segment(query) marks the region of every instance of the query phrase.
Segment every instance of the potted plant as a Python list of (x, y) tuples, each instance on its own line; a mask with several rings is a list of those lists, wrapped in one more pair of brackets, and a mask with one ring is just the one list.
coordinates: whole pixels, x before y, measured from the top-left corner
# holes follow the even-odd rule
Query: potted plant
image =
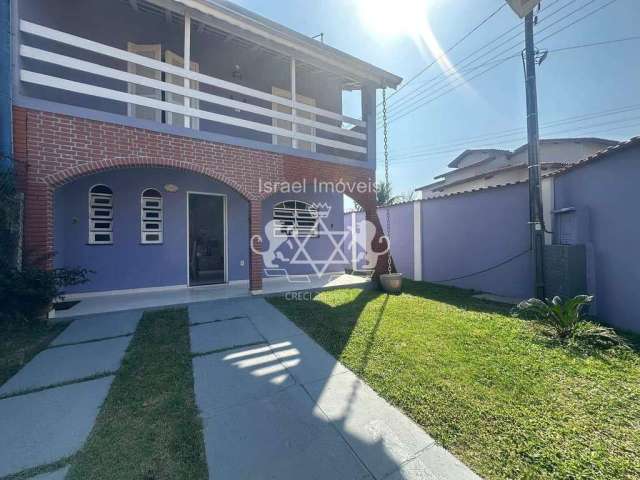
[(403, 273), (389, 273), (385, 274), (380, 274), (380, 282), (382, 287), (384, 291), (388, 293), (397, 294), (401, 293), (402, 285)]

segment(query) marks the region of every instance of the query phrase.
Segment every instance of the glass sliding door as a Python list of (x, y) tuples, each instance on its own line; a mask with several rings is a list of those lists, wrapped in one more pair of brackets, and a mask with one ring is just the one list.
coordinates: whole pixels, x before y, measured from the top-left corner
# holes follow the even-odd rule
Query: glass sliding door
[(225, 196), (194, 193), (188, 193), (188, 209), (189, 225), (188, 229), (189, 285), (194, 286), (224, 283), (226, 279), (226, 233)]

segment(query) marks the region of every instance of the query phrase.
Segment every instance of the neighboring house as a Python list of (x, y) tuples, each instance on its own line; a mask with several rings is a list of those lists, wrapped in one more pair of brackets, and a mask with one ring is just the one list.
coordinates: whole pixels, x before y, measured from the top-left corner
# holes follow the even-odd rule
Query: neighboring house
[[(435, 178), (436, 182), (415, 189), (426, 199), (488, 187), (517, 183), (528, 179), (528, 148), (526, 144), (513, 151), (490, 149), (476, 149), (466, 150), (448, 165), (452, 170)], [(566, 166), (577, 162), (619, 142), (596, 138), (568, 138), (566, 139), (546, 139), (540, 141), (539, 152), (542, 175), (552, 173)]]
[[(316, 235), (314, 203), (331, 206), (328, 222), (338, 231), (342, 226), (342, 195), (327, 193), (287, 193), (266, 188), (293, 182), (375, 182), (376, 89), (398, 86), (401, 78), (223, 0), (12, 0), (13, 82), (13, 133), (15, 168), (20, 189), (25, 193), (24, 247), (29, 259), (55, 253), (48, 266), (81, 266), (96, 271), (90, 283), (75, 288), (76, 293), (248, 281), (251, 291), (261, 291), (264, 269), (262, 257), (249, 247), (252, 237), (264, 234), (265, 225), (275, 218), (280, 224), (277, 234), (309, 237), (305, 248), (318, 258), (327, 258), (332, 246), (327, 238)], [(352, 118), (342, 113), (342, 93), (346, 90), (361, 92), (361, 118)], [(375, 192), (355, 193), (353, 198), (375, 218)], [(301, 264), (294, 274), (312, 271)]]

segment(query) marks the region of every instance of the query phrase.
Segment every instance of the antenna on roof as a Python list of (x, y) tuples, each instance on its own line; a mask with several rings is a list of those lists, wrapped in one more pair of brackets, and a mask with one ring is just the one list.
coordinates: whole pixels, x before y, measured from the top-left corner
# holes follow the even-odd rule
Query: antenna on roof
[(310, 38), (315, 39), (320, 38), (320, 42), (324, 44), (324, 33), (322, 32)]

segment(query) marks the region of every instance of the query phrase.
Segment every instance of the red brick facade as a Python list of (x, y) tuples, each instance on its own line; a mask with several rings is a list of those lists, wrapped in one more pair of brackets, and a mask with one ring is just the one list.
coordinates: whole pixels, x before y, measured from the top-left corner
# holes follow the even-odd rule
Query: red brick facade
[[(56, 188), (82, 176), (112, 169), (136, 167), (165, 167), (192, 171), (222, 182), (233, 188), (250, 202), (250, 236), (261, 234), (262, 201), (269, 195), (259, 191), (259, 180), (274, 182), (312, 180), (327, 182), (375, 182), (370, 170), (289, 156), (258, 150), (190, 138), (120, 125), (16, 107), (14, 111), (14, 144), (18, 185), (25, 194), (24, 248), (29, 259), (42, 258), (53, 251), (53, 194)], [(380, 236), (381, 230), (375, 207), (375, 195), (369, 192), (364, 194), (348, 194), (367, 210), (367, 218), (377, 224)], [(262, 282), (262, 258), (251, 251), (250, 256), (250, 290), (260, 290)], [(380, 258), (379, 267), (386, 263), (386, 259)]]

